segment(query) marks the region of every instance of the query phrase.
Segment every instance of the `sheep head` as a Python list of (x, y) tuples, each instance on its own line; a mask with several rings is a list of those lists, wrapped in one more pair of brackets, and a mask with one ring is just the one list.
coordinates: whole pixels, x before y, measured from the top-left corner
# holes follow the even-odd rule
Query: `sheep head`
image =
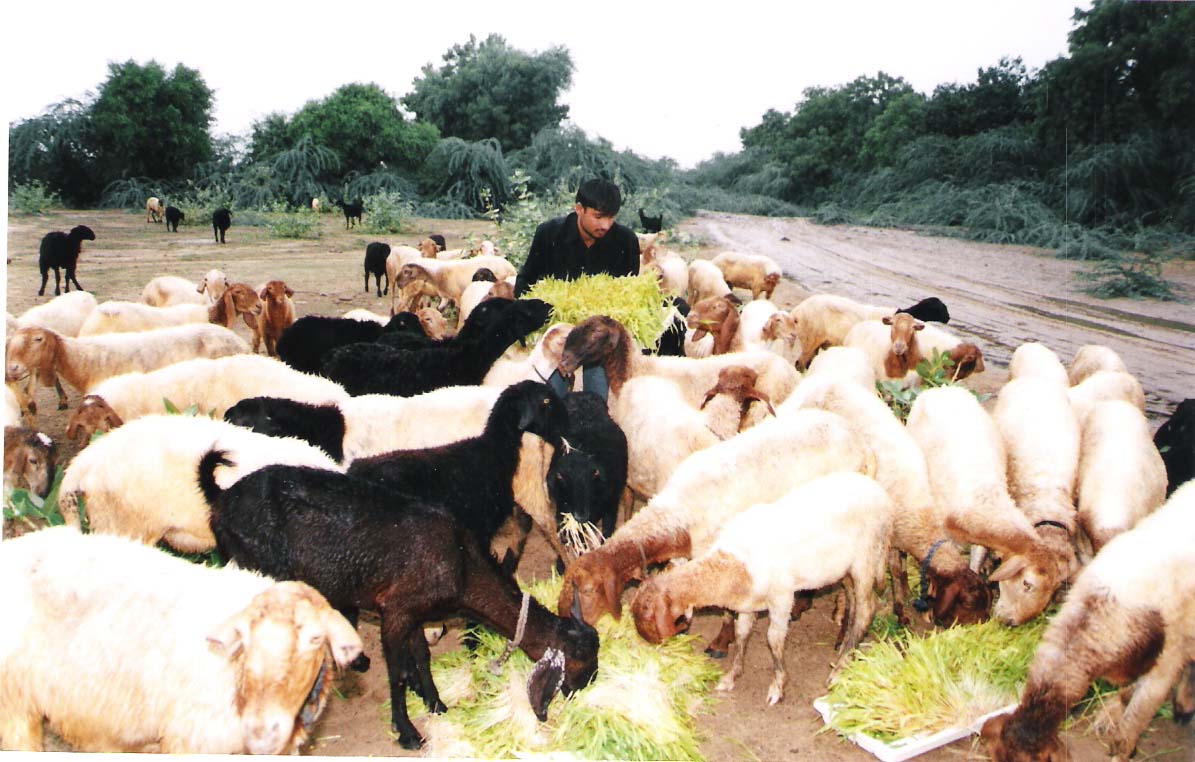
[(653, 579), (642, 584), (632, 603), (632, 613), (637, 631), (642, 638), (651, 644), (658, 644), (676, 635), (688, 627), (688, 616), (685, 608), (677, 605), (668, 591)]
[(983, 372), (985, 368), (981, 350), (973, 343), (966, 342), (960, 344), (949, 351), (949, 356), (954, 363), (954, 370), (952, 375), (955, 380), (961, 380), (971, 375)]
[(1045, 609), (1061, 585), (1077, 572), (1079, 565), (1068, 537), (1043, 540), (1021, 552), (1004, 558), (1001, 564), (989, 577), (989, 582), (999, 582), (1000, 595), (992, 614), (1002, 623), (1013, 626), (1025, 623)]
[(566, 569), (558, 601), (558, 612), (572, 611), (575, 599), (579, 619), (592, 625), (603, 615), (609, 614), (618, 619), (621, 614), (621, 586), (618, 573), (614, 569), (610, 558), (600, 548), (579, 557)]
[(765, 275), (762, 291), (770, 298), (781, 278), (781, 274), (773, 272)]
[(795, 348), (798, 337), (796, 320), (789, 313), (779, 310), (770, 316), (765, 322), (761, 332), (761, 338), (767, 341), (779, 341)]
[(85, 225), (80, 225), (73, 227), (69, 234), (70, 238), (78, 242), (85, 240), (92, 241), (96, 240), (95, 234), (92, 229)]
[(561, 447), (561, 437), (568, 425), (568, 414), (564, 403), (546, 384), (532, 380), (524, 380), (505, 389), (497, 400), (491, 413), (491, 420), (498, 420), (507, 417), (507, 410), (516, 412), (517, 430), (537, 435), (557, 448)]
[(927, 570), (931, 592), (931, 611), (934, 622), (939, 626), (948, 627), (956, 624), (977, 624), (987, 620), (990, 616), (991, 598), (991, 591), (986, 581), (976, 572), (965, 567), (951, 572), (938, 572), (931, 568)]
[(226, 323), (226, 327), (230, 327), (237, 316), (244, 315), (251, 315), (256, 316), (261, 314), (263, 309), (262, 300), (258, 293), (245, 283), (230, 284), (221, 298), (224, 308)]
[(422, 239), (417, 246), (420, 251), (423, 258), (435, 259), (440, 249), (436, 242), (430, 238)]
[(209, 297), (213, 301), (218, 301), (223, 295), (228, 286), (227, 276), (220, 269), (212, 269), (207, 272), (197, 288), (198, 293), (203, 293), (206, 291)]
[(497, 277), (491, 269), (486, 267), (481, 267), (474, 271), (471, 282), (485, 281), (490, 282), (497, 282)]
[(774, 417), (776, 413), (767, 394), (757, 389), (758, 373), (754, 370), (746, 366), (732, 365), (719, 370), (718, 380), (713, 388), (707, 391), (701, 406), (703, 409), (717, 394), (725, 394), (742, 404), (745, 413), (747, 406), (753, 401), (763, 402)]
[(9, 339), (6, 345), (5, 382), (10, 384), (24, 380), (35, 372), (45, 378), (51, 378), (62, 349), (62, 338), (55, 332), (45, 328), (31, 326), (18, 329)]
[(569, 378), (582, 366), (601, 365), (605, 368), (611, 391), (617, 395), (629, 374), (630, 354), (633, 350), (630, 335), (622, 325), (612, 318), (602, 315), (588, 317), (576, 325), (568, 335), (558, 368), (562, 375)]
[(434, 307), (421, 308), (415, 312), (424, 333), (430, 338), (436, 340), (441, 340), (449, 337), (450, 333), (447, 321), (441, 313)]
[(286, 299), (294, 296), (294, 291), (284, 281), (278, 280), (271, 280), (265, 286), (258, 295), (260, 299), (272, 305), (279, 305), (284, 304)]
[[(239, 673), (237, 702), (240, 709), (246, 751), (259, 754), (276, 754), (294, 751), (306, 738), (307, 727), (322, 710), (331, 687), (331, 680), (323, 674), (329, 653), (337, 666), (344, 667), (361, 653), (363, 645), (355, 630), (318, 592), (301, 582), (278, 582), (254, 597), (248, 606), (222, 623), (206, 637), (211, 650), (234, 663)], [(304, 706), (313, 700), (314, 708)]]
[(4, 435), (4, 475), (7, 486), (16, 487), (23, 485), (31, 492), (43, 496), (47, 493), (53, 478), (56, 452), (55, 445), (49, 436), (31, 429), (7, 426)]
[(399, 271), (396, 283), (397, 288), (403, 288), (417, 281), (432, 281), (431, 276), (427, 269), (416, 263), (407, 263)]
[(725, 297), (709, 297), (694, 304), (685, 322), (689, 328), (694, 330), (693, 341), (699, 341), (707, 332), (714, 336), (714, 347), (711, 354), (724, 354), (729, 352), (740, 322), (738, 311), (730, 300)]
[(998, 715), (987, 720), (981, 729), (980, 736), (994, 762), (1070, 762), (1071, 756), (1055, 732), (1044, 735), (1027, 736), (1019, 726), (1020, 708), (1013, 713)]
[(86, 443), (97, 431), (105, 432), (123, 425), (124, 421), (104, 399), (97, 395), (85, 395), (79, 406), (71, 415), (66, 432), (66, 437), (69, 441)]

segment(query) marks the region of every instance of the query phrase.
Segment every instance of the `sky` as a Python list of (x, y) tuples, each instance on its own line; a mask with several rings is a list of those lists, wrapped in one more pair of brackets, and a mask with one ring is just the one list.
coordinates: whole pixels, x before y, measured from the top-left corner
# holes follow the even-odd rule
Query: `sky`
[(207, 0), (196, 5), (118, 0), (61, 0), (48, 4), (14, 3), (0, 13), (5, 28), (0, 53), (4, 73), (0, 96), (5, 123), (37, 115), (52, 103), (93, 93), (108, 76), (108, 62), (156, 60), (168, 68), (180, 63), (199, 72), (215, 93), (214, 134), (245, 134), (254, 122), (274, 111), (288, 114), (350, 82), (374, 82), (396, 98), (408, 93), (425, 64), (441, 65), (443, 52), (474, 35), (502, 34), (513, 47), (533, 53), (561, 44), (569, 50), (575, 67), (572, 83), (560, 100), (569, 106), (569, 120), (589, 133), (653, 159), (669, 156), (688, 168), (716, 153), (740, 150), (739, 129), (756, 125), (768, 109), (791, 111), (808, 87), (840, 85), (879, 71), (906, 79), (916, 90), (929, 95), (938, 84), (974, 82), (978, 69), (996, 64), (1001, 56), (1019, 56), (1032, 69), (1064, 54), (1076, 2), (1064, 0), (815, 0), (707, 2), (477, 2), (471, 0), (323, 3)]

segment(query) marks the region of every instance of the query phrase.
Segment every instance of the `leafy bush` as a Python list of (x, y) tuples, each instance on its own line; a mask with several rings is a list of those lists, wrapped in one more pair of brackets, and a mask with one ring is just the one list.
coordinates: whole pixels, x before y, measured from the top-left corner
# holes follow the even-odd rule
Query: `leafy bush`
[(510, 181), (513, 200), (500, 209), (492, 208), (486, 212), (486, 216), (495, 221), (498, 227), (493, 241), (498, 248), (516, 268), (520, 268), (525, 261), (537, 226), (545, 221), (559, 216), (572, 206), (574, 197), (561, 188), (551, 193), (533, 194), (530, 190), (530, 177), (521, 170), (516, 170)]
[[(902, 422), (906, 421), (912, 406), (917, 396), (926, 389), (956, 384), (951, 379), (950, 370), (955, 364), (948, 354), (935, 350), (931, 358), (923, 358), (915, 368), (920, 380), (918, 384), (906, 387), (902, 380), (889, 380), (877, 381), (876, 386), (881, 398)], [(982, 403), (987, 395), (976, 395)]]
[(8, 203), (10, 213), (36, 214), (40, 215), (52, 209), (62, 207), (62, 202), (58, 195), (46, 187), (42, 182), (35, 180), (28, 183), (23, 183), (15, 185), (10, 189)]
[(403, 199), (402, 194), (395, 192), (382, 192), (371, 195), (365, 196), (363, 200), (365, 211), (364, 228), (372, 232), (387, 234), (403, 233), (409, 231), (409, 221), (412, 214), (412, 205)]
[(273, 216), (268, 225), (271, 232), (275, 237), (297, 239), (318, 239), (321, 235), (321, 229), (317, 214), (309, 210), (295, 212), (282, 212)]
[(1161, 276), (1161, 264), (1153, 257), (1146, 255), (1122, 256), (1122, 257), (1101, 263), (1092, 271), (1078, 274), (1080, 278), (1091, 283), (1083, 290), (1088, 294), (1101, 298), (1127, 297), (1136, 299), (1145, 298), (1153, 298), (1163, 300), (1174, 300), (1176, 296), (1174, 290)]
[(834, 202), (829, 202), (818, 207), (814, 214), (813, 219), (819, 224), (823, 225), (856, 224), (857, 220), (851, 212)]
[(510, 172), (499, 142), (493, 138), (471, 142), (452, 137), (440, 141), (427, 160), (423, 169), (425, 184), (436, 198), (462, 203), (480, 212), (493, 206), (503, 206), (510, 197), (511, 190), (508, 179)]
[(117, 209), (122, 208), (144, 212), (146, 200), (153, 195), (162, 198), (166, 196), (161, 184), (148, 178), (135, 177), (133, 178), (123, 178), (109, 183), (103, 190), (99, 204), (101, 208)]

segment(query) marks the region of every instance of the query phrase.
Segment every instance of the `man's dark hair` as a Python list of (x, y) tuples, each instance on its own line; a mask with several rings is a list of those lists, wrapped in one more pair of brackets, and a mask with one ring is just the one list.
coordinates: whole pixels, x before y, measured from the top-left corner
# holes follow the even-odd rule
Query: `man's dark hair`
[(622, 205), (622, 198), (618, 186), (607, 180), (599, 178), (585, 180), (579, 187), (576, 196), (576, 202), (584, 207), (596, 209), (605, 215), (616, 215)]

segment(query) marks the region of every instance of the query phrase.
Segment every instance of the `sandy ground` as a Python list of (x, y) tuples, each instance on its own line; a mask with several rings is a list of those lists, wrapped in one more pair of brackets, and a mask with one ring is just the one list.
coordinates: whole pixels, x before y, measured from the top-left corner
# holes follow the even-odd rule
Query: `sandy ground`
[[(1025, 340), (1043, 340), (1067, 361), (1080, 345), (1102, 342), (1118, 351), (1146, 389), (1148, 410), (1156, 426), (1183, 397), (1195, 396), (1191, 374), (1195, 353), (1195, 310), (1189, 304), (1125, 300), (1100, 301), (1083, 295), (1073, 274), (1084, 266), (1029, 249), (928, 237), (904, 231), (818, 226), (800, 220), (705, 214), (686, 222), (681, 228), (704, 243), (684, 255), (708, 257), (726, 248), (768, 254), (781, 263), (787, 275), (773, 299), (788, 308), (810, 293), (829, 291), (878, 304), (907, 305), (934, 294), (950, 305), (951, 328), (977, 342), (985, 353), (989, 370), (971, 384), (979, 391), (996, 391), (1006, 378), (1007, 359), (1016, 345)], [(367, 242), (411, 243), (426, 232), (443, 232), (451, 248), (492, 228), (484, 222), (414, 220), (409, 235), (378, 236), (344, 228), (340, 216), (324, 215), (320, 240), (274, 240), (266, 229), (234, 224), (223, 247), (213, 243), (209, 227), (196, 223), (170, 235), (135, 212), (73, 212), (8, 219), (7, 311), (17, 314), (49, 297), (37, 298), (36, 245), (45, 232), (84, 223), (93, 227), (99, 239), (86, 245), (78, 271), (79, 280), (101, 299), (137, 300), (142, 286), (155, 275), (174, 274), (197, 280), (211, 267), (222, 267), (232, 280), (255, 284), (281, 277), (295, 289), (298, 314), (339, 314), (360, 306), (385, 314), (389, 301), (363, 291), (361, 263)], [(767, 708), (765, 696), (772, 668), (762, 634), (757, 631), (747, 655), (745, 672), (733, 694), (721, 695), (712, 710), (698, 719), (708, 760), (821, 760), (849, 762), (873, 757), (822, 729), (810, 702), (825, 691), (834, 634), (827, 597), (790, 627), (786, 657), (789, 681), (784, 702)], [(316, 729), (314, 755), (408, 755), (389, 739), (384, 704), (388, 695), (376, 623), (366, 620), (361, 627), (367, 651), (378, 666), (363, 675), (346, 674), (337, 685), (344, 697), (334, 699)], [(1143, 738), (1138, 759), (1195, 760), (1195, 742), (1190, 729), (1158, 720)], [(1065, 735), (1077, 761), (1106, 759), (1105, 751), (1083, 722)], [(534, 535), (517, 573), (524, 578), (541, 578), (551, 570), (545, 542)], [(40, 427), (61, 442), (69, 412), (56, 411), (52, 391), (42, 389), (38, 398), (43, 415)], [(921, 757), (929, 762), (987, 758), (967, 739)], [(1168, 265), (1165, 273), (1188, 298), (1195, 294), (1195, 262)], [(718, 628), (716, 615), (698, 615), (692, 631), (708, 637)], [(76, 448), (63, 442), (64, 459)], [(450, 635), (436, 649), (454, 646)]]

